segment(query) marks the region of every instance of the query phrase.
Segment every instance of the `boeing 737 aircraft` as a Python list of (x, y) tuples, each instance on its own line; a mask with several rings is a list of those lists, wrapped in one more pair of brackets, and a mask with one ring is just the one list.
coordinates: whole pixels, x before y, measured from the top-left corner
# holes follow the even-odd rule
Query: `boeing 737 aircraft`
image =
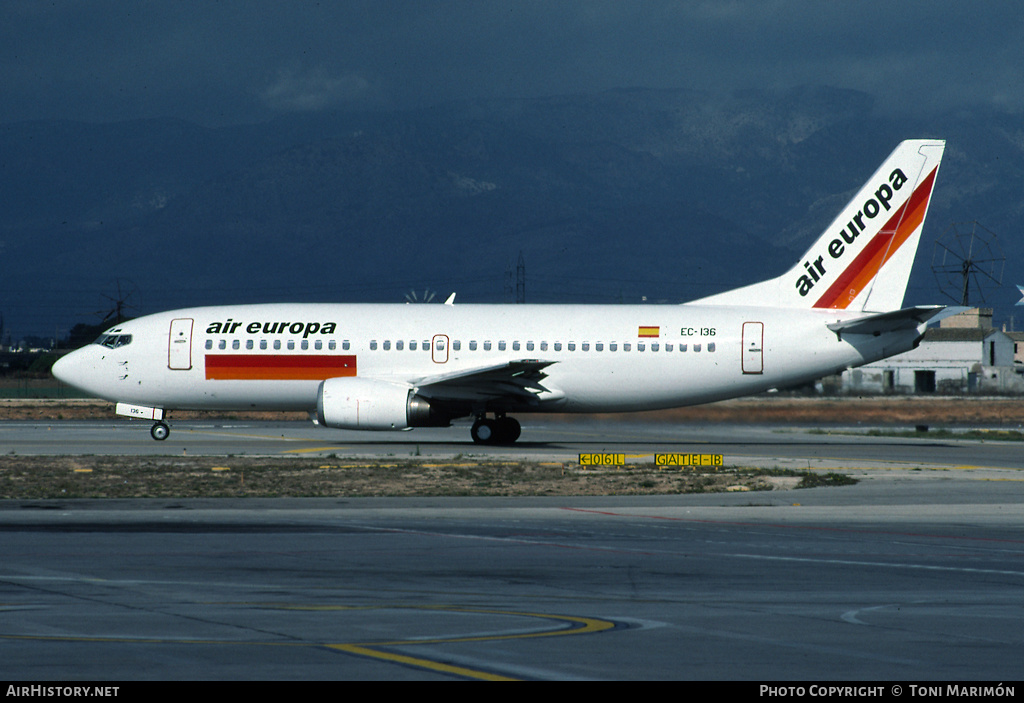
[(471, 437), (479, 443), (512, 443), (520, 436), (520, 426), (510, 413), (554, 412), (575, 413), (649, 410), (705, 403), (802, 383), (913, 349), (922, 338), (927, 321), (940, 313), (942, 306), (901, 307), (945, 144), (936, 140), (908, 140), (899, 145), (792, 269), (776, 278), (681, 305), (456, 305), (451, 298), (445, 305), (331, 304), (268, 304), (191, 308), (141, 317), (107, 330), (95, 343), (66, 355), (52, 367), (55, 377), (89, 394), (116, 403), (116, 414), (152, 420), (152, 438), (168, 437), (167, 411), (187, 409), (308, 411), (322, 427), (381, 431), (448, 426), (454, 418), (473, 417)]

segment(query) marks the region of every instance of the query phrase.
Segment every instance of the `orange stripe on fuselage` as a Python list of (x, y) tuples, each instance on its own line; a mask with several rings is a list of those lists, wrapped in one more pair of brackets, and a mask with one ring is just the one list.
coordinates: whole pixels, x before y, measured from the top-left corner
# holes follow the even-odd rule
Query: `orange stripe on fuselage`
[(921, 224), (924, 219), (937, 168), (919, 186), (904, 205), (899, 208), (890, 219), (813, 306), (817, 308), (836, 308), (845, 309), (875, 277), (880, 269)]
[(211, 380), (325, 380), (329, 378), (352, 376), (356, 376), (356, 355), (331, 355), (327, 356), (307, 355), (229, 354), (206, 354), (205, 359), (206, 379)]

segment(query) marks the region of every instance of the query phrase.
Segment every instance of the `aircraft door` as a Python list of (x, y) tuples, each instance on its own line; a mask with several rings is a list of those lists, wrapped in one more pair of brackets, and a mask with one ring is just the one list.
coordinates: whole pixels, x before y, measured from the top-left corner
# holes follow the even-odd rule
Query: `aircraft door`
[(747, 374), (763, 374), (763, 336), (764, 326), (762, 322), (744, 322), (742, 329), (742, 373)]
[(168, 368), (172, 370), (190, 370), (192, 366), (192, 344), (191, 340), (194, 320), (190, 318), (180, 318), (171, 320), (170, 327), (168, 357)]
[(435, 363), (447, 363), (449, 355), (449, 339), (447, 335), (435, 335), (432, 339), (431, 343), (432, 359)]

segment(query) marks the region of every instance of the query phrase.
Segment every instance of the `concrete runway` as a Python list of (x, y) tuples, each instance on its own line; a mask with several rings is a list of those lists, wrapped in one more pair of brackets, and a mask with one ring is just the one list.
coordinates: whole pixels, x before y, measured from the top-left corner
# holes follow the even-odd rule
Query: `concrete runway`
[(709, 425), (630, 421), (589, 416), (567, 421), (528, 416), (523, 422), (523, 438), (512, 447), (487, 447), (471, 442), (468, 425), (445, 428), (426, 428), (403, 432), (359, 432), (325, 429), (306, 422), (176, 422), (168, 439), (159, 443), (148, 436), (150, 423), (130, 420), (37, 422), (11, 421), (0, 423), (0, 452), (21, 455), (162, 455), (181, 456), (273, 455), (418, 456), (445, 458), (455, 456), (570, 461), (583, 452), (625, 452), (633, 461), (653, 461), (654, 453), (693, 452), (724, 454), (727, 463), (789, 468), (930, 467), (979, 467), (1024, 468), (1024, 444), (1013, 442), (954, 441), (911, 438), (873, 437), (842, 432), (844, 428), (725, 424)]
[[(9, 680), (272, 679), (645, 679), (950, 681), (1017, 680), (1024, 655), (1024, 485), (1019, 446), (1006, 443), (869, 439), (743, 427), (611, 426), (600, 422), (527, 426), (518, 454), (530, 457), (573, 454), (610, 447), (637, 454), (693, 446), (745, 460), (845, 466), (862, 481), (857, 486), (785, 492), (657, 497), (248, 500), (2, 501), (0, 514), (0, 676)], [(149, 440), (147, 426), (113, 423), (3, 423), (0, 444), (6, 453), (69, 453), (218, 453), (243, 446), (248, 453), (315, 452), (371, 453), (386, 445), (394, 453), (479, 453), (460, 430), (399, 435), (399, 446), (381, 444), (381, 434), (368, 438), (291, 425), (179, 425), (164, 444)]]

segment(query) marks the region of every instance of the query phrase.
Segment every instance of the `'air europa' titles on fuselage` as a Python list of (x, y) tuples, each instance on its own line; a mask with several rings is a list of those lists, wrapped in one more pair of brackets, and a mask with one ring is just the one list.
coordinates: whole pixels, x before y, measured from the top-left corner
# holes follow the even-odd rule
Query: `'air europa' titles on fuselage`
[[(861, 232), (868, 228), (864, 218), (873, 219), (884, 211), (888, 212), (891, 208), (890, 201), (908, 180), (902, 170), (896, 168), (890, 175), (887, 183), (882, 183), (876, 190), (873, 197), (868, 199), (860, 209), (840, 232), (838, 236), (832, 239), (826, 248), (829, 258), (837, 260), (843, 257), (847, 250), (846, 245), (853, 244)], [(804, 261), (803, 265), (807, 272), (797, 279), (795, 286), (803, 298), (827, 272), (824, 264), (825, 256), (821, 255), (810, 261)]]
[(246, 323), (229, 319), (222, 322), (213, 322), (206, 329), (206, 334), (218, 334), (223, 335), (239, 333), (239, 329), (244, 326), (244, 332), (251, 335), (262, 334), (283, 334), (302, 335), (303, 339), (315, 334), (326, 335), (335, 334), (338, 324), (334, 322), (254, 322)]

